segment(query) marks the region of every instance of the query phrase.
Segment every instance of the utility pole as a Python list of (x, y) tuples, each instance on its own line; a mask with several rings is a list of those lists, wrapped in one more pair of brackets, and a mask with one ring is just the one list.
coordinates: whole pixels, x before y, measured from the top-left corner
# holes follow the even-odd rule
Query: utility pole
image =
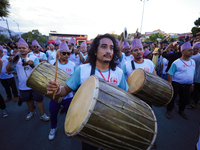
[(140, 0), (143, 2), (143, 6), (142, 17), (141, 24), (140, 33), (142, 33), (143, 18), (144, 12), (145, 2), (150, 1), (148, 0)]

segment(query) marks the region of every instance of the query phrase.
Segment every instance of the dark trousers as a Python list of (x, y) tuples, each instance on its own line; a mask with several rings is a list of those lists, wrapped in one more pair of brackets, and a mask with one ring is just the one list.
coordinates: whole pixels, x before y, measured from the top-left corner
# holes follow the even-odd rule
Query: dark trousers
[[(1, 82), (6, 92), (7, 96), (7, 98), (12, 98), (12, 95), (13, 94), (14, 97), (18, 97), (18, 92), (16, 86), (16, 85), (14, 77), (13, 78), (5, 79), (1, 79)], [(10, 87), (12, 90), (12, 94), (11, 93)]]
[(2, 109), (2, 110), (6, 108), (6, 106), (3, 98), (1, 94), (0, 95), (0, 109)]
[(72, 98), (69, 98), (65, 99), (60, 103), (55, 102), (57, 101), (51, 100), (49, 106), (50, 117), (51, 125), (51, 129), (56, 128), (57, 126), (57, 117), (60, 107), (60, 105), (63, 105), (65, 110), (65, 113), (67, 113), (69, 107), (72, 100)]
[(179, 111), (184, 111), (184, 110), (186, 106), (190, 101), (189, 102), (190, 94), (190, 90), (191, 84), (181, 84), (176, 82), (172, 82), (173, 90), (174, 88), (174, 93), (173, 97), (171, 101), (167, 106), (167, 110), (170, 111), (172, 111), (174, 106), (174, 105), (175, 100), (177, 96), (178, 94), (180, 99), (179, 104), (180, 102), (179, 107)]
[(197, 103), (199, 102), (200, 98), (200, 83), (194, 83), (194, 103), (198, 104)]

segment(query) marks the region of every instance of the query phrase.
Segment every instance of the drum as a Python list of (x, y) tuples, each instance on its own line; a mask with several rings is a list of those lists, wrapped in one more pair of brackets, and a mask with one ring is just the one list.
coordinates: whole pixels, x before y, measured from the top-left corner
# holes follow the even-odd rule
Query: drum
[(173, 88), (171, 84), (167, 81), (159, 77), (142, 69), (136, 69), (136, 70), (132, 72), (129, 76), (127, 80), (128, 86), (129, 84), (129, 90), (132, 94), (146, 102), (158, 107), (160, 107), (164, 106), (170, 102), (173, 96)]
[[(50, 80), (52, 80), (52, 82), (55, 78), (55, 66), (54, 66), (50, 64), (45, 62), (42, 62), (34, 68), (30, 74), (26, 82), (26, 85), (34, 90), (39, 93), (51, 99), (53, 99), (53, 94), (47, 94), (47, 85)], [(57, 68), (57, 81), (61, 84), (59, 85), (64, 86), (66, 81), (70, 76), (71, 75), (69, 75), (61, 69)], [(55, 96), (54, 102), (55, 101), (57, 101), (59, 103), (62, 101), (63, 97), (61, 97)]]
[(65, 123), (65, 131), (67, 135), (82, 140), (82, 141), (97, 147), (107, 150), (107, 149), (114, 150), (133, 150), (133, 149), (137, 150), (150, 149), (154, 142), (156, 138), (157, 132), (157, 123), (156, 118), (151, 108), (147, 104), (136, 97), (113, 85), (100, 79), (93, 75), (86, 79), (80, 87), (76, 93), (71, 103), (66, 116)]

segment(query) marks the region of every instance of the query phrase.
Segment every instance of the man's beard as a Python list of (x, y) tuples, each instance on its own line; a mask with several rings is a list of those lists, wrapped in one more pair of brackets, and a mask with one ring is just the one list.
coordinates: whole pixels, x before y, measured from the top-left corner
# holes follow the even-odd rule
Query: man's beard
[(105, 62), (103, 63), (109, 64), (111, 62), (106, 60), (102, 62)]

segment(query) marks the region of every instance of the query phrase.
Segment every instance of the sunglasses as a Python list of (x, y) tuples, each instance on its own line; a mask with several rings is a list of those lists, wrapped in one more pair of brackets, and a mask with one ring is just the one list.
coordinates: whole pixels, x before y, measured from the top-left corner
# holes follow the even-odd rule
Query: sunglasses
[(70, 52), (62, 52), (61, 51), (62, 55), (67, 55), (65, 54), (70, 55)]
[(33, 46), (33, 48), (39, 48), (39, 46)]

